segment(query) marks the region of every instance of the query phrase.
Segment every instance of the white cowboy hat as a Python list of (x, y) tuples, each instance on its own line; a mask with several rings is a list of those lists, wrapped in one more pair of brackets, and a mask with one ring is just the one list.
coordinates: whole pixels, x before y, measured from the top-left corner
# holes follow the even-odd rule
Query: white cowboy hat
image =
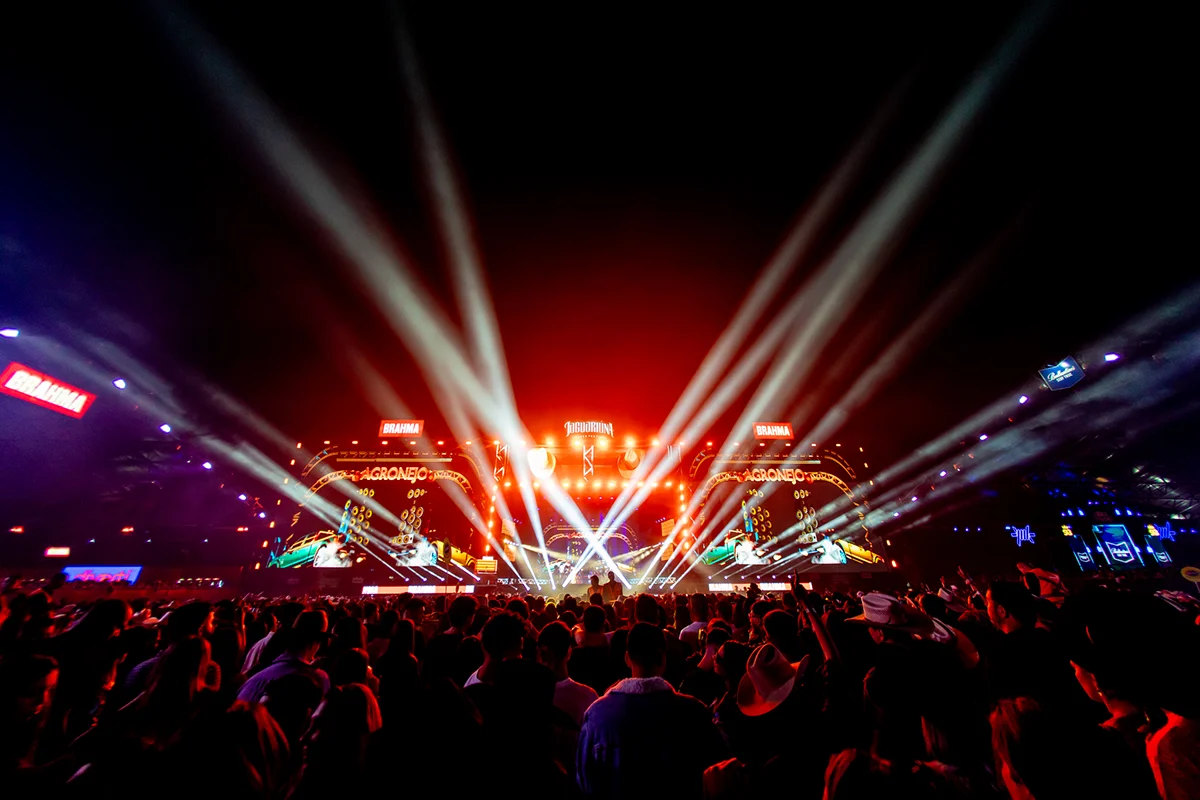
[(789, 663), (784, 655), (771, 643), (760, 646), (752, 653), (737, 691), (737, 703), (741, 711), (748, 716), (760, 716), (779, 706), (791, 693), (798, 679), (803, 677), (808, 667), (809, 656), (804, 656), (799, 662)]
[(862, 597), (863, 614), (847, 619), (848, 623), (864, 624), (873, 627), (900, 631), (917, 635), (930, 633), (933, 628), (932, 619), (921, 612), (907, 605), (894, 596), (879, 592), (870, 592)]

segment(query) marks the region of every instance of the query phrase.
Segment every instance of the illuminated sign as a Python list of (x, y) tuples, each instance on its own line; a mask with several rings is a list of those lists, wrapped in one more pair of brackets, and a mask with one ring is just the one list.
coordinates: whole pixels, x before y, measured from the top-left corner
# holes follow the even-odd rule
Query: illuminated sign
[(139, 577), (142, 566), (82, 566), (66, 567), (62, 570), (66, 575), (68, 581), (82, 581), (111, 582), (126, 581), (130, 583), (135, 583)]
[(1153, 536), (1159, 536), (1165, 540), (1176, 541), (1176, 531), (1173, 530), (1169, 522), (1165, 522), (1160, 525), (1147, 525), (1148, 533)]
[(1171, 559), (1164, 546), (1161, 537), (1153, 534), (1146, 534), (1145, 539), (1147, 552), (1152, 556), (1157, 563), (1162, 564), (1167, 564), (1171, 563)]
[(756, 423), (754, 427), (755, 437), (761, 439), (789, 439), (793, 438), (792, 428), (789, 422), (768, 422), (766, 423)]
[(1093, 533), (1100, 549), (1100, 553), (1115, 568), (1131, 568), (1143, 566), (1140, 550), (1134, 543), (1125, 525), (1093, 525)]
[(592, 435), (604, 435), (609, 437), (613, 437), (613, 424), (594, 421), (569, 421), (564, 424), (567, 437), (575, 434)]
[[(709, 583), (709, 590), (713, 592), (747, 592), (752, 584), (748, 583)], [(757, 584), (759, 589), (763, 591), (790, 591), (792, 587), (791, 583), (785, 582), (766, 582)], [(801, 586), (810, 591), (812, 591), (812, 582), (801, 582)]]
[(421, 436), (423, 431), (423, 420), (382, 420), (379, 431), (379, 437), (395, 435)]
[(94, 395), (45, 375), (16, 362), (11, 362), (0, 377), (0, 391), (26, 401), (58, 412), (77, 419), (82, 418), (95, 399)]
[(476, 574), (494, 574), (497, 572), (498, 564), (494, 556), (485, 556), (476, 560), (474, 565)]
[(1031, 531), (1031, 526), (1028, 525), (1023, 528), (1018, 528), (1014, 526), (1007, 526), (1011, 537), (1015, 539), (1018, 547), (1025, 543), (1035, 544), (1036, 533)]
[(743, 482), (786, 482), (792, 484), (804, 482), (813, 483), (814, 479), (813, 475), (797, 469), (789, 468), (781, 469), (771, 468), (769, 469), (756, 469), (746, 470), (739, 474), (739, 479)]
[(386, 595), (411, 594), (473, 594), (475, 589), (474, 584), (452, 584), (454, 585), (416, 586), (389, 586), (363, 585), (362, 595)]
[(62, 546), (58, 547), (49, 547), (45, 549), (44, 554), (45, 557), (69, 557), (71, 552), (69, 547)]
[(406, 481), (413, 483), (420, 481), (435, 480), (451, 477), (449, 471), (441, 470), (430, 470), (425, 467), (409, 466), (411, 467), (381, 467), (365, 468), (360, 471), (351, 474), (351, 479), (359, 481), (373, 481), (377, 480), (396, 481)]
[(1084, 375), (1083, 369), (1073, 357), (1068, 356), (1059, 363), (1039, 370), (1039, 375), (1050, 390), (1055, 391), (1070, 388), (1083, 379)]

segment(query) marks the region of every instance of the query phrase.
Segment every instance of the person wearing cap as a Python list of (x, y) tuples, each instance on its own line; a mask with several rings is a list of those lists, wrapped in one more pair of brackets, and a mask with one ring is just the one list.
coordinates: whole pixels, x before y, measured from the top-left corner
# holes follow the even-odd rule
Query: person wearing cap
[(310, 675), (320, 683), (323, 694), (328, 692), (331, 684), (328, 675), (322, 670), (314, 668), (312, 664), (321, 646), (334, 638), (328, 632), (328, 620), (324, 611), (304, 611), (297, 618), (292, 628), (286, 631), (287, 641), (283, 654), (279, 656), (268, 666), (249, 678), (239, 691), (236, 699), (247, 702), (260, 702), (271, 682), (287, 675), (298, 672)]
[[(212, 633), (214, 610), (210, 603), (199, 601), (188, 603), (165, 615), (166, 639), (167, 647), (193, 636), (207, 636)], [(134, 697), (145, 689), (154, 670), (165, 652), (164, 650), (133, 667), (127, 675), (123, 689), (123, 697)]]
[(576, 758), (578, 784), (586, 796), (607, 798), (699, 796), (704, 769), (722, 758), (724, 746), (707, 708), (695, 698), (678, 693), (662, 677), (666, 668), (666, 643), (659, 628), (641, 621), (628, 632), (625, 660), (634, 676), (617, 683), (587, 710), (579, 737)]

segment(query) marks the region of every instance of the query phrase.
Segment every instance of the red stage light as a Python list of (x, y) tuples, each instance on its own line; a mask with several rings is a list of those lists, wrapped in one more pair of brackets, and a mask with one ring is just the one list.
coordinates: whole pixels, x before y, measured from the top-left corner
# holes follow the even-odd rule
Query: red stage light
[(26, 531), (23, 526), (17, 525), (19, 526), (14, 526), (9, 529), (9, 532), (15, 534), (22, 534)]
[(135, 530), (133, 526), (126, 526), (121, 529), (121, 533), (126, 534), (132, 534)]

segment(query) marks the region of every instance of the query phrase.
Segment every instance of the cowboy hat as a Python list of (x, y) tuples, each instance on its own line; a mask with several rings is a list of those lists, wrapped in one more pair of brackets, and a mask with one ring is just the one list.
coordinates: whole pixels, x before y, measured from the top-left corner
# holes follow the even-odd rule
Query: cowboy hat
[(950, 591), (944, 588), (939, 588), (936, 595), (945, 602), (947, 610), (953, 613), (962, 613), (966, 612), (967, 608), (958, 602), (954, 594)]
[(916, 635), (928, 634), (933, 628), (932, 619), (923, 613), (907, 605), (897, 598), (881, 592), (870, 592), (862, 597), (863, 614), (847, 619), (848, 623), (863, 624), (872, 627), (898, 631)]
[(752, 653), (738, 687), (736, 700), (740, 710), (747, 716), (760, 716), (779, 706), (791, 693), (798, 679), (802, 679), (808, 668), (809, 656), (805, 655), (799, 662), (789, 663), (786, 658), (773, 644), (768, 643), (760, 646)]

